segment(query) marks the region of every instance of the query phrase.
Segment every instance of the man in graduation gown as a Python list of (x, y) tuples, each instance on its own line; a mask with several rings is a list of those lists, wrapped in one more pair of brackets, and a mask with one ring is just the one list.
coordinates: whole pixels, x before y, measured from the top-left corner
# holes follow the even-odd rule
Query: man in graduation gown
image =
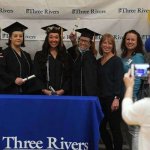
[(100, 35), (86, 28), (82, 28), (84, 29), (77, 29), (76, 31), (81, 33), (81, 35), (79, 39), (78, 45), (74, 45), (74, 46), (68, 49), (68, 53), (72, 56), (73, 65), (72, 74), (72, 95), (81, 96), (96, 96), (97, 94), (98, 87), (97, 82), (98, 82), (97, 67), (97, 63), (93, 53), (92, 54), (91, 46), (92, 40), (94, 35)]

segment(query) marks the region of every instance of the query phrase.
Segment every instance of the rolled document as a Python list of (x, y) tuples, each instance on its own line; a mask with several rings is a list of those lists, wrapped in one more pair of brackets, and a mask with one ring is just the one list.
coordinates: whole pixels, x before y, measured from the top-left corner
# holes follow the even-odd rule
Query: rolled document
[(28, 77), (23, 79), (23, 81), (26, 81), (36, 77), (35, 75), (30, 75), (32, 76), (28, 76)]
[(52, 92), (56, 92), (54, 88), (51, 86), (49, 86), (49, 88)]

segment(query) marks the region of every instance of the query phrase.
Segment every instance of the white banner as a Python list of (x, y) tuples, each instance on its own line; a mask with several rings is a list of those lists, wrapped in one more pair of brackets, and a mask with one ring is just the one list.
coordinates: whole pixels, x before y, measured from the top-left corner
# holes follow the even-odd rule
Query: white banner
[(34, 19), (74, 19), (78, 18), (85, 19), (116, 19), (137, 18), (142, 17), (148, 12), (149, 8), (149, 1), (147, 0), (142, 0), (137, 2), (137, 0), (131, 0), (127, 2), (126, 0), (95, 0), (0, 0), (0, 15), (1, 13), (0, 19)]
[[(127, 30), (133, 29), (137, 30), (141, 35), (144, 42), (150, 33), (150, 18), (148, 21), (149, 0), (131, 0), (127, 2), (126, 0), (81, 0), (0, 0), (0, 28), (2, 29), (14, 22), (17, 21), (23, 24), (28, 27), (25, 34), (27, 42), (26, 42), (29, 49), (31, 49), (33, 55), (36, 50), (40, 50), (42, 44), (45, 37), (45, 32), (40, 28), (54, 23), (59, 25), (67, 29), (68, 31), (64, 33), (64, 41), (66, 42), (66, 46), (69, 47), (70, 43), (68, 37), (70, 33), (76, 25), (80, 28), (86, 27), (97, 32), (101, 34), (110, 33), (114, 35), (116, 41), (118, 52), (120, 48), (120, 43), (123, 35)], [(8, 36), (3, 30), (1, 33), (1, 43), (0, 43), (2, 47), (6, 47), (5, 43)], [(99, 36), (97, 39), (97, 46), (100, 38)]]

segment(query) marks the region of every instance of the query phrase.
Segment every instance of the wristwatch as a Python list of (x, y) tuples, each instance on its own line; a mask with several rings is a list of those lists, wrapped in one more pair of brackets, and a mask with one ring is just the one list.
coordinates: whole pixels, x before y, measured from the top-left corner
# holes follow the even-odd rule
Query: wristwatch
[(116, 96), (113, 98), (116, 99), (120, 100), (120, 97)]

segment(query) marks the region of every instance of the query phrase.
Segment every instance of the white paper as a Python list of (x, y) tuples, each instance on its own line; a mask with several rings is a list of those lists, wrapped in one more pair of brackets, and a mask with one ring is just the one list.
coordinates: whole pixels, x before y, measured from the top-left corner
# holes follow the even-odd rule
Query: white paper
[(36, 77), (35, 75), (32, 75), (28, 77), (23, 79), (23, 81), (26, 81)]

